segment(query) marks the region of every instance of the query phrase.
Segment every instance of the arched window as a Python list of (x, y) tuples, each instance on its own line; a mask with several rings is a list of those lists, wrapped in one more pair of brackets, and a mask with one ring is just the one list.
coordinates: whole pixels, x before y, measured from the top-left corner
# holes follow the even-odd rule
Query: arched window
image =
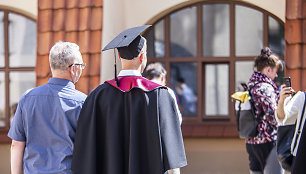
[(13, 116), (18, 102), (23, 93), (27, 90), (35, 86), (36, 76), (35, 72), (36, 56), (36, 22), (32, 19), (20, 14), (11, 11), (5, 10), (0, 10), (0, 98), (1, 96), (0, 105), (0, 131), (6, 133), (9, 128), (11, 117)]
[(247, 83), (253, 71), (253, 63), (254, 59), (260, 52), (261, 48), (268, 46), (282, 59), (284, 55), (284, 30), (283, 23), (273, 15), (268, 12), (261, 9), (242, 2), (225, 2), (227, 3), (205, 1), (188, 6), (172, 12), (158, 20), (145, 34), (148, 41), (148, 58), (149, 62), (161, 62), (165, 67), (167, 71), (168, 85), (176, 92), (185, 123), (198, 123), (195, 125), (235, 125), (234, 105), (231, 101), (230, 94), (234, 93), (236, 89), (241, 82)]

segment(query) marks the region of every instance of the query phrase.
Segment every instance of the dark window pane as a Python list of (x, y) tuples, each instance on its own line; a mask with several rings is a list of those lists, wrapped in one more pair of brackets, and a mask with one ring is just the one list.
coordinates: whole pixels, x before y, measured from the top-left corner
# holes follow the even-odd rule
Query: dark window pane
[(5, 97), (6, 99), (5, 95), (6, 97), (5, 92), (5, 77), (4, 72), (0, 72), (0, 94), (1, 98), (0, 103), (0, 127), (5, 127)]
[(36, 23), (22, 16), (16, 14), (10, 13), (9, 14), (9, 38), (10, 66), (13, 67), (31, 67), (35, 66), (36, 60)]
[[(10, 78), (10, 96), (9, 94), (10, 100), (10, 106), (11, 108), (19, 102), (21, 96), (28, 90), (34, 87), (35, 87), (35, 85), (36, 77), (35, 72), (10, 72), (9, 76)], [(13, 114), (12, 112), (11, 114)]]
[(5, 62), (4, 61), (5, 52), (4, 41), (4, 12), (0, 12), (0, 67), (3, 67)]
[(204, 5), (203, 8), (203, 55), (207, 57), (215, 56), (216, 57), (222, 57), (229, 56), (230, 54), (230, 34), (229, 11), (229, 5), (225, 4), (212, 4), (208, 5)]
[(150, 58), (155, 57), (154, 52), (154, 26), (152, 27), (146, 31), (146, 32), (143, 36), (146, 38), (147, 42), (147, 54), (148, 58)]
[(284, 56), (284, 47), (285, 43), (284, 36), (284, 27), (277, 21), (271, 17), (269, 17), (269, 36), (268, 34), (269, 40), (269, 46), (274, 53), (280, 56)]
[(171, 63), (171, 84), (176, 93), (178, 100), (179, 106), (183, 116), (196, 116), (197, 114), (197, 64), (195, 63)]
[(154, 27), (154, 31), (155, 41), (154, 43), (155, 57), (160, 58), (165, 56), (165, 47), (164, 43), (165, 39), (164, 32), (164, 20), (161, 20), (161, 21), (157, 23)]
[(196, 50), (197, 44), (197, 26), (196, 7), (192, 6), (194, 7), (189, 7), (179, 11), (171, 14), (170, 17), (170, 56), (173, 57), (195, 57), (197, 49)]
[(254, 56), (258, 55), (260, 51), (263, 46), (263, 16), (262, 12), (255, 10), (251, 8), (236, 5), (235, 18), (236, 19), (235, 24), (235, 31), (236, 41), (235, 45), (236, 49), (236, 56)]
[(254, 62), (255, 61), (236, 61), (235, 64), (235, 87), (236, 91), (242, 91), (243, 89), (240, 84), (243, 83), (247, 84), (253, 72)]
[(229, 65), (227, 64), (206, 64), (205, 67), (205, 115), (207, 116), (222, 115), (228, 115), (228, 111), (229, 89)]
[(148, 48), (147, 49), (148, 57), (150, 58), (154, 57), (155, 58), (163, 58), (165, 55), (165, 46), (164, 42), (165, 38), (164, 33), (164, 20), (161, 20), (153, 26), (146, 32), (144, 36), (147, 40), (147, 44)]

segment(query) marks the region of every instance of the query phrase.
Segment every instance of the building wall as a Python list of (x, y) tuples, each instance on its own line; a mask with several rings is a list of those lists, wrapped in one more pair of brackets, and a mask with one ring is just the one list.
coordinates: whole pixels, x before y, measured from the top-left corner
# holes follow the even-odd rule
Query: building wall
[[(245, 174), (249, 172), (248, 165), (248, 157), (245, 148), (244, 140), (238, 139), (217, 139), (203, 138), (199, 139), (191, 138), (185, 138), (184, 141), (188, 163), (188, 165), (181, 169), (181, 174)], [(10, 148), (9, 144), (0, 144), (0, 174), (10, 174), (10, 159), (9, 161), (10, 153)]]
[[(203, 138), (197, 139), (189, 138), (185, 138), (184, 141), (188, 163), (188, 166), (181, 169), (181, 174), (220, 174), (224, 173), (231, 174), (243, 174), (248, 173), (248, 159), (247, 155), (245, 151), (245, 147), (244, 140), (238, 139), (215, 139)], [(9, 150), (10, 148), (8, 144), (0, 144), (0, 155), (1, 153), (0, 162), (0, 174), (9, 174), (10, 170), (9, 165), (10, 165), (9, 158)]]
[[(182, 168), (182, 174), (201, 174), (214, 173), (243, 174), (248, 173), (248, 157), (245, 148), (244, 140), (236, 138), (225, 139), (203, 138), (185, 138), (184, 140), (188, 163), (187, 167)], [(157, 0), (153, 1), (147, 0), (136, 0), (132, 1), (118, 0), (105, 0), (104, 3), (102, 43), (102, 48), (117, 35), (126, 28), (148, 24), (152, 24), (165, 15), (175, 10), (193, 3), (200, 2), (197, 0), (179, 0), (175, 1), (169, 0)], [(284, 22), (285, 22), (285, 10), (286, 0), (270, 0), (266, 1), (256, 0), (245, 0), (242, 2), (246, 2), (263, 9), (273, 14)], [(102, 53), (101, 68), (101, 82), (114, 78), (114, 66), (110, 66), (114, 63), (114, 55), (113, 50)], [(120, 69), (120, 65), (118, 65), (118, 69)]]
[(102, 31), (102, 24), (103, 4), (103, 0), (82, 0), (78, 1), (72, 0), (39, 0), (38, 3), (37, 37), (37, 59), (36, 70), (37, 78), (36, 85), (38, 86), (46, 83), (51, 75), (49, 64), (49, 52), (51, 48), (56, 42), (61, 41), (73, 42), (79, 45), (83, 60), (86, 64), (86, 67), (83, 71), (81, 77), (76, 85), (76, 89), (77, 89), (87, 94), (92, 90), (99, 85), (100, 75), (101, 45)]
[(306, 75), (306, 16), (306, 1), (296, 0), (286, 0), (286, 17), (285, 30), (286, 50), (285, 54), (286, 70), (286, 76), (290, 76), (291, 78), (293, 88), (297, 91), (300, 90), (306, 90), (306, 80), (303, 75)]
[(185, 145), (188, 165), (180, 170), (182, 174), (240, 174), (244, 174), (248, 173), (248, 157), (245, 149), (245, 145), (244, 140), (238, 139), (217, 139), (201, 138), (197, 139), (191, 138), (185, 138), (184, 141)]
[(9, 174), (10, 172), (10, 145), (8, 144), (0, 144), (0, 155), (1, 153), (0, 162), (0, 173), (3, 174)]
[[(118, 34), (125, 29), (132, 27), (137, 26), (148, 24), (152, 24), (160, 18), (164, 16), (172, 11), (183, 7), (200, 1), (200, 0), (179, 0), (175, 1), (171, 0), (157, 0), (153, 1), (149, 0), (136, 0), (132, 1), (118, 0), (104, 0), (103, 27), (103, 31), (102, 46), (104, 46), (114, 38)], [(285, 21), (285, 0), (270, 0), (266, 1), (258, 0), (242, 0), (242, 2), (246, 2), (259, 7), (270, 12), (279, 18), (283, 21)], [(102, 53), (101, 70), (101, 82), (114, 78), (114, 66), (109, 66), (114, 64), (113, 55), (113, 51), (106, 51)], [(205, 1), (206, 0), (201, 0), (201, 2)], [(120, 64), (118, 67), (120, 68)]]
[[(30, 18), (37, 19), (37, 0), (1, 0), (0, 3), (0, 9), (7, 9), (18, 13), (23, 14), (30, 17)], [(0, 144), (0, 152), (1, 156), (0, 157), (0, 173), (3, 174), (9, 174), (10, 172), (10, 144), (8, 143), (2, 143), (4, 144)]]
[(37, 0), (1, 0), (0, 3), (0, 8), (3, 9), (9, 9), (13, 11), (18, 12), (35, 19), (37, 18)]
[[(199, 138), (185, 138), (184, 140), (187, 157), (189, 165), (182, 169), (182, 174), (227, 173), (231, 174), (248, 173), (248, 160), (243, 140), (233, 138), (229, 139)], [(157, 0), (153, 1), (147, 0), (136, 0), (127, 2), (126, 0), (105, 0), (103, 4), (103, 22), (102, 37), (100, 34), (100, 39), (102, 39), (102, 46), (104, 46), (114, 37), (124, 29), (138, 25), (151, 24), (166, 14), (174, 10), (182, 7), (188, 4), (199, 2), (196, 0), (179, 0), (175, 1), (171, 0)], [(304, 42), (299, 41), (303, 40), (303, 34), (301, 29), (303, 22), (301, 17), (302, 11), (296, 13), (293, 11), (303, 3), (296, 4), (298, 0), (287, 0), (287, 16), (286, 20), (296, 20), (289, 22), (294, 23), (299, 22), (298, 27), (301, 35), (297, 36), (298, 41), (288, 42), (292, 44), (292, 54), (299, 54), (298, 60), (292, 62), (299, 63), (303, 58), (301, 52), (305, 46)], [(1, 0), (0, 5), (1, 8), (6, 8), (27, 14), (36, 18), (38, 9), (37, 0)], [(285, 21), (285, 10), (286, 0), (245, 0), (243, 1), (253, 4), (270, 12), (284, 21)], [(113, 65), (113, 52), (109, 51), (102, 54), (101, 69), (101, 82), (113, 78)], [(0, 174), (8, 174), (10, 171), (10, 160), (9, 149), (10, 145), (8, 143), (4, 144), (0, 144)], [(300, 80), (303, 72), (299, 66), (292, 66), (298, 70)], [(295, 32), (289, 33), (290, 28), (288, 25), (286, 38), (290, 37)], [(48, 7), (46, 8), (41, 8), (41, 12), (46, 11), (55, 10)], [(40, 33), (54, 32), (43, 28)], [(43, 4), (49, 0), (39, 0)], [(65, 9), (63, 8), (59, 10), (71, 10), (72, 7)], [(299, 14), (292, 18), (292, 14)], [(297, 52), (295, 47), (299, 47)], [(95, 52), (93, 55), (99, 54)], [(38, 35), (39, 39), (42, 37)], [(86, 87), (85, 89), (90, 89)]]

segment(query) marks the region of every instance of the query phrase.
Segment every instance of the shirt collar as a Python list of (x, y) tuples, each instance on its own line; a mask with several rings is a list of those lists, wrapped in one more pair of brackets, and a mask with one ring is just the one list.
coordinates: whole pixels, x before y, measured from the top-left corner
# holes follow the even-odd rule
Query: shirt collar
[(142, 76), (140, 72), (137, 70), (121, 70), (119, 74), (117, 75), (120, 76)]
[(70, 80), (58, 78), (50, 78), (48, 82), (49, 84), (58, 85), (64, 86), (75, 89), (75, 85)]

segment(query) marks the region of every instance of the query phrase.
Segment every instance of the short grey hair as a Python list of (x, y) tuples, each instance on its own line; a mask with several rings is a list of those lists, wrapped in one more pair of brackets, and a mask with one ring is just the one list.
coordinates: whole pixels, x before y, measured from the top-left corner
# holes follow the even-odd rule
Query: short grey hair
[(82, 58), (81, 54), (79, 50), (79, 46), (77, 44), (69, 42), (65, 42), (59, 41), (51, 48), (49, 56), (49, 60), (50, 66), (52, 70), (59, 70), (66, 71), (70, 65), (74, 63), (78, 63), (79, 60), (82, 60)]

